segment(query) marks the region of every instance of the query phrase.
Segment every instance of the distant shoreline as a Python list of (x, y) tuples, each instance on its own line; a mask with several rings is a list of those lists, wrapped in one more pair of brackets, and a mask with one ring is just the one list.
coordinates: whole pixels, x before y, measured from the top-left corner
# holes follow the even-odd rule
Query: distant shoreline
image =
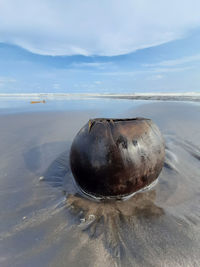
[(78, 99), (83, 98), (87, 99), (92, 98), (102, 98), (123, 99), (144, 100), (148, 100), (179, 101), (200, 101), (200, 93), (191, 92), (191, 93), (187, 92), (189, 93), (142, 93), (120, 94), (107, 94), (83, 93), (32, 93), (26, 94), (28, 93), (16, 94), (0, 94), (0, 98), (16, 98), (43, 99), (47, 99), (51, 100), (54, 99), (58, 100), (67, 99)]

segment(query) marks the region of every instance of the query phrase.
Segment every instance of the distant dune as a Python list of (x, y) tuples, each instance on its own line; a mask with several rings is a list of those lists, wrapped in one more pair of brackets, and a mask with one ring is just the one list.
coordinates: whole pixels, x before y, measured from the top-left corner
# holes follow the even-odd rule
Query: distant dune
[(200, 91), (199, 93), (195, 92), (189, 92), (185, 93), (139, 93), (119, 94), (115, 94), (107, 93), (103, 94), (95, 93), (32, 93), (26, 94), (28, 93), (14, 94), (0, 94), (0, 97), (16, 98), (43, 99), (62, 99), (67, 98), (67, 99), (88, 98), (112, 98), (119, 99), (150, 100), (160, 100), (181, 101), (200, 101)]

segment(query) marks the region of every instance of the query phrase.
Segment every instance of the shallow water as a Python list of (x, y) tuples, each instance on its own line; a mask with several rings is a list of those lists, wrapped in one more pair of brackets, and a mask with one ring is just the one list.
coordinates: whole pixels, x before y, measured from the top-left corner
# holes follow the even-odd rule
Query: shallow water
[[(82, 110), (72, 109), (56, 112), (50, 112), (11, 114), (0, 115), (1, 134), (0, 147), (0, 266), (199, 266), (200, 254), (200, 105), (164, 102), (142, 103), (130, 101), (128, 105), (121, 101), (119, 107), (114, 99), (105, 107), (101, 101), (96, 104), (94, 109), (88, 109), (83, 105)], [(165, 138), (166, 144), (166, 158), (164, 167), (157, 184), (149, 191), (137, 194), (127, 201), (121, 202), (95, 203), (81, 196), (74, 184), (68, 161), (70, 146), (75, 134), (88, 119), (101, 116), (129, 117), (142, 116), (150, 118), (159, 126)]]
[(92, 99), (84, 98), (80, 98), (46, 99), (46, 103), (41, 103), (31, 104), (31, 101), (42, 101), (42, 98), (34, 99), (36, 98), (27, 97), (21, 98), (23, 97), (0, 97), (0, 114), (12, 114), (28, 112), (30, 113), (34, 112), (59, 111), (92, 111), (91, 115), (93, 115), (94, 110), (104, 116), (118, 116), (121, 114), (121, 110), (124, 110), (130, 108), (135, 107), (147, 102), (152, 103), (156, 102), (153, 100), (148, 100), (150, 101), (142, 100), (132, 101), (125, 99), (119, 99), (111, 100), (113, 99), (90, 98)]

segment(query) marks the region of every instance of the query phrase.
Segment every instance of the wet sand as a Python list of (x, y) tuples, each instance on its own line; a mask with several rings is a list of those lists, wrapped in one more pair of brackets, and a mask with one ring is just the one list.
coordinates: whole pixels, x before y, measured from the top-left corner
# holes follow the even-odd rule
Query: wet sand
[[(101, 108), (93, 110), (46, 112), (11, 114), (4, 114), (0, 115), (0, 218), (0, 266), (118, 266), (199, 266), (200, 258), (200, 116), (200, 105), (191, 103), (159, 102), (135, 106), (133, 101), (133, 107), (121, 110), (120, 117), (132, 117), (141, 116), (152, 118), (162, 131), (166, 142), (166, 156), (165, 165), (156, 186), (149, 191), (137, 194), (132, 198), (125, 202), (102, 203), (93, 202), (82, 197), (74, 184), (68, 161), (70, 146), (75, 134), (89, 118), (105, 116), (106, 111)], [(112, 115), (119, 117), (119, 110), (115, 110), (117, 105), (113, 105)]]

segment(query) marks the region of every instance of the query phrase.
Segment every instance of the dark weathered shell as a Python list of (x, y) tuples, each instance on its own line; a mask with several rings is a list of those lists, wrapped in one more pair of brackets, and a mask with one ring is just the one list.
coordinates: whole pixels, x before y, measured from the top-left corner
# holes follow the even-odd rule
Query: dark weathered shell
[(140, 118), (132, 119), (97, 119), (91, 120), (79, 131), (74, 140), (71, 147), (70, 159), (71, 169), (76, 182), (85, 193), (92, 196), (103, 198), (123, 198), (151, 184), (159, 175), (163, 166), (165, 154), (165, 147), (163, 138), (158, 128), (150, 119)]

